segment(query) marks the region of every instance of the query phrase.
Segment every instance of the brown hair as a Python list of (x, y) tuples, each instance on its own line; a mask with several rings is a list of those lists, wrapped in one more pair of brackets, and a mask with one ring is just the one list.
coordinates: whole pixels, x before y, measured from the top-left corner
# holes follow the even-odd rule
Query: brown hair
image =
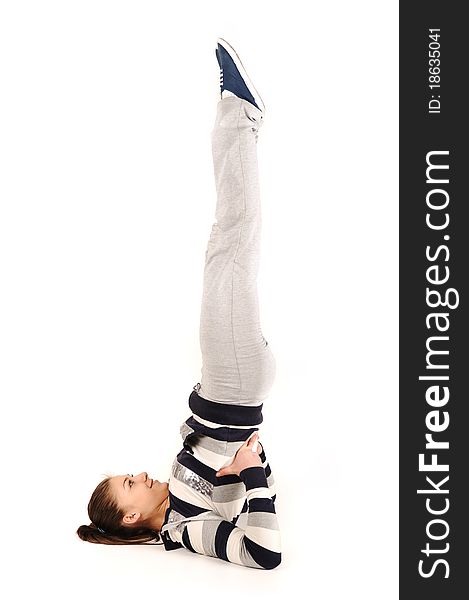
[(159, 532), (153, 529), (140, 526), (135, 527), (123, 526), (122, 522), (125, 512), (118, 505), (112, 493), (109, 481), (112, 477), (107, 477), (95, 488), (88, 505), (88, 514), (91, 521), (90, 525), (81, 525), (76, 532), (80, 539), (93, 543), (113, 545), (155, 543), (160, 541)]

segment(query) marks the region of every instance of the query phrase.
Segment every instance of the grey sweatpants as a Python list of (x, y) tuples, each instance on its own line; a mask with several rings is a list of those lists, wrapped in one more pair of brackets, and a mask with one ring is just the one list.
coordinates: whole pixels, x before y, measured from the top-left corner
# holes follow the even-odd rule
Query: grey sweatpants
[(257, 156), (257, 139), (262, 120), (262, 112), (247, 101), (233, 96), (219, 100), (212, 138), (212, 149), (217, 198), (215, 217), (206, 251), (200, 327), (200, 343), (202, 354), (202, 374), (198, 394), (203, 398), (221, 403), (254, 406), (261, 405), (271, 389), (275, 376), (275, 359), (261, 331), (256, 280), (259, 263), (261, 224), (261, 211)]

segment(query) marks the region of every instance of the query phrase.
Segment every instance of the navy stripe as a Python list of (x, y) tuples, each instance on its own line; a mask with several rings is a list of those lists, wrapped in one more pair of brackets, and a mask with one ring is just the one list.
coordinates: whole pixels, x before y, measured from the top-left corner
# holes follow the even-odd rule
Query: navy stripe
[(259, 565), (265, 569), (273, 569), (277, 567), (281, 562), (281, 554), (276, 552), (271, 551), (257, 544), (245, 536), (244, 538), (245, 546), (248, 551), (252, 557)]
[(164, 532), (160, 534), (164, 544), (165, 550), (169, 551), (181, 548), (183, 547), (182, 544), (181, 544), (177, 542), (173, 542), (170, 538), (168, 532)]
[(187, 529), (187, 527), (185, 527), (183, 532), (182, 539), (183, 545), (189, 550), (194, 553), (196, 553), (192, 546), (191, 542), (190, 541)]
[(264, 470), (265, 470), (265, 473), (267, 479), (271, 474), (271, 469), (269, 464), (267, 464)]
[(253, 467), (249, 467), (241, 471), (239, 476), (245, 485), (247, 491), (251, 489), (262, 487), (268, 488), (266, 474), (262, 466), (255, 466)]
[(202, 424), (191, 416), (184, 422), (195, 432), (189, 433), (186, 439), (196, 435), (204, 435), (215, 440), (227, 442), (244, 442), (256, 431), (258, 431), (258, 427), (251, 427), (247, 429), (235, 429), (228, 427), (211, 428)]
[(170, 500), (170, 508), (167, 512), (165, 519), (165, 523), (167, 522), (166, 519), (169, 514), (170, 509), (172, 509), (185, 517), (191, 517), (199, 515), (204, 512), (208, 512), (208, 509), (199, 507), (185, 501), (179, 498), (170, 492), (169, 494)]
[(271, 513), (275, 514), (275, 508), (273, 500), (270, 498), (254, 498), (249, 501), (249, 512), (262, 512)]
[(243, 514), (247, 512), (248, 510), (248, 504), (247, 499), (246, 499), (243, 506), (241, 511), (240, 514), (233, 518), (232, 523), (236, 525), (237, 522), (241, 514)]
[(202, 477), (207, 481), (216, 486), (238, 483), (242, 480), (236, 475), (228, 475), (220, 477), (216, 477), (216, 471), (198, 460), (191, 454), (184, 450), (182, 450), (177, 456), (178, 462)]
[(215, 551), (217, 556), (221, 559), (228, 561), (227, 554), (227, 544), (228, 538), (231, 533), (235, 527), (233, 524), (227, 521), (221, 521), (217, 529), (215, 540)]
[(203, 398), (194, 390), (190, 395), (189, 400), (189, 406), (192, 412), (201, 418), (209, 421), (223, 425), (240, 425), (253, 426), (258, 425), (263, 422), (262, 409), (263, 405), (257, 406), (244, 406), (221, 403), (210, 401)]

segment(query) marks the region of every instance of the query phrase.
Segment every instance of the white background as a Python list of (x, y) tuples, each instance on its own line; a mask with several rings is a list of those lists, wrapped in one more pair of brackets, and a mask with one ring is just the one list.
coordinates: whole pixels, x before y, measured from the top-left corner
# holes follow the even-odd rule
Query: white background
[[(3, 2), (0, 9), (1, 197), (0, 225), (2, 466), (2, 544), (8, 554), (9, 598), (91, 598), (167, 597), (280, 598), (306, 585), (300, 595), (324, 600), (397, 598), (397, 415), (397, 261), (397, 145), (398, 139), (397, 2), (348, 1), (218, 2), (81, 1)], [(102, 475), (146, 471), (164, 481), (181, 444), (178, 427), (190, 414), (186, 400), (200, 377), (198, 330), (203, 260), (216, 202), (209, 141), (218, 99), (218, 67), (214, 51), (218, 35), (233, 43), (268, 107), (258, 146), (263, 212), (263, 243), (259, 287), (263, 332), (277, 358), (277, 378), (265, 408), (261, 437), (276, 480), (284, 561), (275, 571), (258, 571), (180, 550), (168, 553), (161, 547), (104, 547), (81, 542), (74, 533), (80, 524), (89, 522), (85, 505)]]

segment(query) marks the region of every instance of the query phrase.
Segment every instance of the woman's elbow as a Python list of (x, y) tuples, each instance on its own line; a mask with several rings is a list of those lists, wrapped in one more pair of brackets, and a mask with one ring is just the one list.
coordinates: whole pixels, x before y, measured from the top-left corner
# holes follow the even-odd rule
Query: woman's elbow
[(270, 550), (253, 542), (246, 538), (245, 543), (246, 548), (252, 558), (259, 567), (266, 570), (272, 570), (279, 566), (281, 562), (281, 553)]
[(265, 558), (262, 560), (263, 564), (261, 565), (263, 569), (267, 570), (271, 570), (277, 568), (281, 563), (281, 554), (276, 554), (276, 556), (270, 556), (267, 561)]

